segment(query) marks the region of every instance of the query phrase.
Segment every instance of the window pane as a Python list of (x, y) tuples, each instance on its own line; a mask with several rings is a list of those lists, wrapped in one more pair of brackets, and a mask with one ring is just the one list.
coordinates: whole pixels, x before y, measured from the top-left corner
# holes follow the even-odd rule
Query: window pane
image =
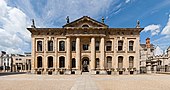
[(59, 68), (64, 68), (65, 66), (65, 58), (64, 57), (60, 57), (59, 60)]
[(107, 57), (107, 68), (110, 69), (111, 69), (112, 65), (112, 57)]
[(133, 46), (134, 42), (133, 41), (129, 41), (129, 51), (133, 51)]
[(72, 41), (72, 51), (75, 51), (76, 49), (76, 41)]
[(122, 51), (123, 49), (123, 41), (118, 41), (118, 51)]
[(88, 44), (83, 44), (83, 50), (88, 50)]
[(118, 68), (123, 68), (123, 57), (118, 57)]
[(134, 61), (134, 57), (130, 56), (129, 59), (129, 68), (133, 68)]
[(53, 57), (48, 57), (48, 68), (52, 68), (53, 66)]
[(95, 46), (96, 51), (99, 51), (99, 47), (100, 43), (99, 41), (96, 41), (96, 48)]
[(99, 58), (96, 58), (95, 67), (96, 68), (100, 68)]
[(64, 41), (60, 41), (59, 44), (59, 51), (65, 51), (65, 42)]
[(53, 51), (53, 41), (48, 41), (48, 51)]
[(72, 60), (72, 68), (76, 68), (76, 61), (74, 57)]
[(42, 41), (37, 41), (37, 51), (42, 51)]
[(37, 57), (37, 68), (43, 67), (42, 66), (42, 57)]
[(111, 41), (107, 41), (106, 44), (106, 51), (111, 51), (112, 46), (112, 42)]

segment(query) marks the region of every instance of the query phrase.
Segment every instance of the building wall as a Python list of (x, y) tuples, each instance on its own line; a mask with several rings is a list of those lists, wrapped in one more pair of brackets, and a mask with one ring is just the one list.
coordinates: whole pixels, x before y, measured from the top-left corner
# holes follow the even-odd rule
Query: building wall
[[(43, 60), (43, 63), (44, 73), (48, 71), (44, 70), (47, 68), (47, 60), (48, 56), (52, 56), (54, 59), (54, 68), (57, 69), (59, 68), (59, 58), (60, 56), (64, 56), (65, 58), (65, 60), (67, 60), (67, 52), (66, 50), (71, 46), (67, 46), (67, 37), (61, 36), (43, 36), (45, 35), (40, 36), (37, 35), (32, 37), (33, 42), (32, 56), (32, 60), (34, 60), (32, 63), (32, 70), (38, 69), (37, 68), (37, 58), (38, 56), (42, 56)], [(135, 67), (138, 72), (139, 68), (139, 35), (129, 36), (123, 36), (111, 35), (109, 36), (104, 38), (104, 45), (106, 45), (106, 41), (112, 41), (112, 51), (105, 51), (104, 56), (105, 61), (103, 63), (105, 62), (108, 56), (111, 56), (112, 58), (112, 69), (113, 67), (116, 71), (116, 68), (118, 68), (118, 58), (119, 56), (123, 56), (123, 68), (125, 68), (127, 72), (127, 68), (129, 67), (129, 57), (132, 56), (134, 57), (134, 69)], [(90, 59), (91, 59), (92, 45), (93, 44), (89, 41), (93, 38), (91, 37), (82, 37), (80, 38), (81, 42), (81, 59), (85, 56), (86, 56)], [(47, 49), (47, 42), (49, 39), (49, 37), (51, 37), (54, 43), (54, 51), (50, 52)], [(89, 51), (83, 51), (82, 48), (82, 43), (87, 40), (89, 43)], [(37, 41), (42, 41), (43, 43), (43, 48), (42, 52), (37, 52)], [(118, 52), (118, 40), (123, 40), (123, 51), (125, 52)], [(59, 51), (59, 41), (65, 41), (65, 51)], [(129, 41), (134, 41), (134, 45), (133, 46), (134, 48), (133, 52), (129, 52)], [(95, 52), (95, 58), (100, 58), (98, 59), (102, 60), (101, 55), (101, 49), (104, 49), (102, 48), (100, 48), (100, 51)], [(76, 58), (76, 53), (75, 51), (70, 53), (71, 54), (69, 60), (73, 59), (71, 58)], [(68, 69), (69, 65), (68, 63), (67, 65), (67, 61), (66, 61), (65, 68)], [(95, 69), (91, 67), (95, 65), (89, 65), (90, 69)], [(71, 38), (70, 37), (70, 41), (75, 39), (75, 37)], [(99, 37), (94, 38), (97, 40), (98, 39), (100, 40), (101, 38)], [(100, 68), (101, 70), (106, 68)], [(81, 70), (80, 67), (79, 70)], [(81, 68), (81, 63), (80, 66)], [(101, 45), (101, 43), (99, 44)], [(101, 47), (103, 46), (99, 46)], [(105, 48), (107, 47), (103, 47)]]
[[(123, 28), (119, 29), (115, 28), (109, 28), (102, 23), (97, 22), (89, 18), (83, 16), (82, 20), (79, 20), (65, 25), (68, 27), (60, 28), (28, 28), (32, 34), (32, 73), (37, 73), (46, 74), (50, 72), (54, 73), (52, 74), (56, 74), (59, 72), (64, 70), (65, 75), (66, 74), (70, 74), (74, 70), (76, 74), (80, 74), (83, 70), (82, 60), (86, 57), (89, 59), (89, 63), (88, 68), (91, 74), (96, 74), (96, 72), (100, 72), (100, 74), (106, 74), (107, 71), (111, 71), (116, 74), (121, 72), (122, 70), (123, 74), (130, 74), (130, 70), (131, 71), (135, 73), (138, 73), (140, 69), (139, 62), (139, 51), (140, 47), (139, 43), (140, 37), (139, 39), (140, 34), (139, 34), (142, 29), (143, 28)], [(65, 67), (63, 68), (59, 68), (59, 57), (62, 57), (61, 56), (65, 57)], [(108, 56), (112, 57), (112, 64), (111, 62), (112, 67), (107, 69), (106, 65), (107, 59)], [(65, 41), (65, 51), (59, 51), (59, 42), (61, 41)], [(48, 59), (49, 55), (53, 57), (53, 68), (48, 68)], [(119, 55), (123, 57), (123, 66), (122, 68), (118, 68), (118, 59)], [(53, 51), (48, 51), (48, 43), (49, 39), (53, 41)], [(40, 68), (37, 67), (37, 57), (38, 57), (41, 56), (42, 58), (42, 67)], [(112, 44), (111, 51), (106, 51), (107, 40), (108, 41), (112, 41)], [(43, 47), (42, 51), (37, 51), (37, 41), (42, 41), (42, 47)], [(76, 49), (75, 51), (71, 51), (71, 41), (76, 41)], [(133, 63), (133, 67), (129, 68), (129, 59), (130, 55), (134, 57)], [(87, 43), (89, 44), (89, 48), (87, 51), (83, 51), (82, 47), (83, 43)], [(100, 68), (95, 68), (95, 59), (99, 57), (100, 63)], [(118, 50), (118, 41), (123, 41), (123, 50), (119, 51)], [(71, 68), (71, 62), (72, 58), (76, 58), (76, 66), (75, 68)], [(95, 51), (95, 45), (96, 41), (100, 41), (100, 47), (99, 51)], [(129, 51), (129, 41), (133, 41), (133, 51)], [(83, 26), (85, 24), (90, 26), (85, 28)], [(102, 25), (99, 27), (95, 27), (99, 25)]]
[(15, 55), (11, 58), (13, 59), (12, 67), (12, 71), (15, 72), (30, 72), (31, 70), (31, 56), (19, 55)]

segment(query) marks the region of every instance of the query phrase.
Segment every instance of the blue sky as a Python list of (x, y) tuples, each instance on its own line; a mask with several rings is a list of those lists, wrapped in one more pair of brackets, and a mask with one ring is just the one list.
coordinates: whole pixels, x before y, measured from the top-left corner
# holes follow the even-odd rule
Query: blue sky
[(170, 0), (0, 0), (0, 9), (1, 13), (0, 18), (0, 39), (1, 37), (0, 46), (0, 50), (6, 51), (10, 53), (16, 53), (31, 52), (31, 37), (30, 33), (25, 29), (31, 26), (31, 19), (35, 19), (36, 27), (62, 27), (66, 22), (65, 17), (69, 16), (71, 21), (72, 21), (86, 15), (91, 17), (101, 22), (101, 17), (105, 17), (105, 22), (109, 27), (116, 28), (132, 28), (136, 26), (136, 21), (140, 19), (140, 24), (141, 28), (145, 28), (141, 33), (141, 43), (145, 43), (145, 39), (148, 37), (151, 38), (151, 43), (160, 46), (165, 51), (170, 44), (170, 22), (169, 18), (170, 12)]

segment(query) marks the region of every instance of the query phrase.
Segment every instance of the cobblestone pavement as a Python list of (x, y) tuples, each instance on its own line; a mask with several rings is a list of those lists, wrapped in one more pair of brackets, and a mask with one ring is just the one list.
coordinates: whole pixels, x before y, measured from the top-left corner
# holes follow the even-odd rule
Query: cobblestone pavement
[(77, 78), (76, 82), (71, 89), (72, 90), (99, 90), (94, 81), (92, 77), (91, 78), (91, 74), (90, 76), (87, 72), (87, 74), (84, 74), (78, 78)]
[(19, 74), (16, 74), (18, 75), (12, 75), (0, 76), (0, 90), (170, 90), (170, 75), (157, 74), (149, 75), (91, 75), (87, 74), (79, 75), (39, 75)]

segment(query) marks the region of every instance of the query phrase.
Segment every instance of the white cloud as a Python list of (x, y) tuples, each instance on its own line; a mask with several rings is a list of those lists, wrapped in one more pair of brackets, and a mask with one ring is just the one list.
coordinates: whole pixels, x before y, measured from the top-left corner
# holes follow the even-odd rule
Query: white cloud
[[(70, 0), (55, 0), (36, 2), (31, 2), (31, 0), (15, 0), (15, 5), (21, 9), (26, 15), (30, 17), (30, 19), (34, 18), (37, 25), (41, 27), (60, 27), (66, 23), (66, 19), (65, 21), (66, 16), (68, 16), (70, 17), (70, 21), (72, 21), (76, 19), (86, 15), (96, 19), (100, 19), (103, 16), (107, 14), (111, 15), (110, 14), (110, 11), (113, 11), (113, 13), (122, 7), (115, 7), (120, 5), (120, 1), (122, 0)], [(14, 0), (8, 0), (12, 2)], [(115, 8), (110, 8), (110, 7), (114, 7)]]
[[(65, 21), (66, 16), (70, 16), (70, 21), (72, 21), (83, 16), (87, 15), (93, 18), (97, 19), (101, 19), (103, 15), (108, 15), (107, 17), (107, 18), (111, 16), (108, 16), (113, 14), (112, 13), (120, 11), (123, 5), (119, 2), (122, 0), (71, 0), (52, 0), (48, 1), (44, 0), (42, 1), (32, 2), (32, 0), (4, 0), (0, 0), (0, 12), (1, 10), (0, 19), (0, 38), (4, 38), (0, 42), (0, 50), (4, 50), (12, 53), (14, 52), (19, 53), (17, 52), (22, 52), (26, 50), (29, 51), (31, 46), (30, 45), (31, 41), (30, 37), (30, 33), (26, 30), (26, 27), (28, 27), (28, 22), (30, 27), (30, 21), (31, 19), (35, 19), (36, 27), (60, 27), (66, 23), (66, 19)], [(114, 7), (115, 8), (110, 8), (110, 7)], [(111, 14), (110, 12), (111, 9)]]
[(6, 52), (9, 53), (23, 53), (23, 48), (28, 48), (26, 49), (30, 50), (29, 48), (24, 46), (26, 43), (30, 43), (31, 41), (30, 37), (30, 33), (26, 30), (27, 24), (27, 16), (20, 10), (14, 7), (7, 6), (7, 3), (3, 0), (1, 0), (0, 7), (0, 11), (2, 8), (3, 13), (1, 14), (0, 15), (0, 23), (2, 23), (2, 25), (0, 29), (0, 39), (1, 37), (0, 44), (0, 50), (8, 51)]
[(159, 25), (151, 24), (153, 25), (149, 25), (144, 28), (143, 32), (147, 32), (150, 31), (152, 36), (157, 35), (159, 34), (160, 30), (160, 25)]
[(132, 0), (125, 0), (125, 3), (128, 3)]
[(157, 45), (154, 51), (154, 55), (156, 56), (163, 55), (163, 50), (158, 46)]
[(169, 14), (169, 19), (166, 26), (164, 27), (161, 33), (161, 34), (166, 35), (170, 35), (170, 16)]

